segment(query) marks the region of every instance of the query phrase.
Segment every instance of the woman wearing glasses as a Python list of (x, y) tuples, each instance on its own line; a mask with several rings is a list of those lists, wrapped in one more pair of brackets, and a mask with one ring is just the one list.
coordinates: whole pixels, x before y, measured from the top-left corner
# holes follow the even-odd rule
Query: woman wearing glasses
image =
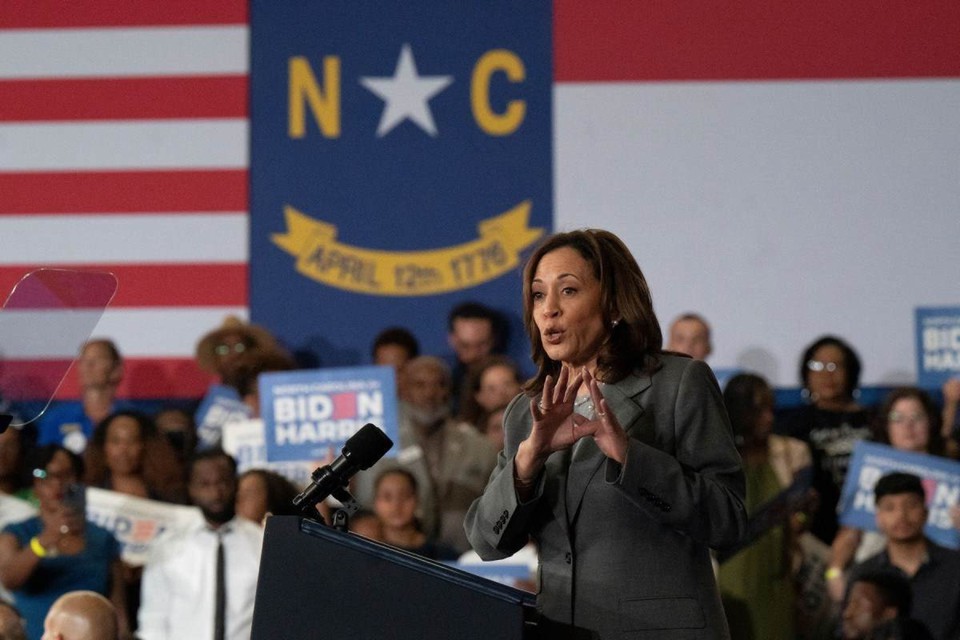
[(813, 485), (819, 496), (820, 503), (811, 524), (811, 532), (828, 545), (832, 543), (838, 529), (836, 508), (853, 448), (857, 441), (871, 438), (871, 413), (859, 405), (855, 397), (861, 369), (859, 357), (849, 344), (836, 336), (823, 336), (807, 347), (800, 362), (800, 375), (807, 404), (784, 418), (777, 431), (808, 443), (812, 451), (814, 474)]
[(48, 445), (35, 450), (30, 461), (33, 472), (34, 491), (39, 502), (39, 516), (7, 526), (0, 535), (0, 580), (14, 595), (18, 607), (25, 616), (29, 640), (39, 640), (43, 632), (44, 617), (55, 600), (66, 592), (77, 590), (91, 590), (111, 597), (120, 615), (121, 628), (126, 632), (125, 598), (120, 577), (119, 546), (111, 532), (85, 520), (83, 487), (77, 483), (82, 474), (83, 464), (77, 455), (58, 445)]
[[(877, 440), (898, 450), (937, 456), (944, 456), (945, 444), (940, 431), (940, 415), (931, 397), (921, 389), (913, 387), (902, 387), (892, 391), (885, 400), (878, 417)], [(830, 564), (827, 574), (829, 592), (834, 602), (842, 602), (846, 589), (845, 571), (853, 561), (859, 562), (885, 549), (886, 538), (879, 532), (865, 531), (845, 526), (840, 528), (831, 549)]]

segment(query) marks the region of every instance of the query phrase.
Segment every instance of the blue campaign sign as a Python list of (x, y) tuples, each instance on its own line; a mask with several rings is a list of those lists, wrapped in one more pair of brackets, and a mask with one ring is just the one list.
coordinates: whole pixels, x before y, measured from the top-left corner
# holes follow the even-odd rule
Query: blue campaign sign
[(419, 339), (423, 352), (441, 355), (446, 351), (446, 314), (456, 304), (472, 299), (504, 312), (511, 326), (510, 354), (523, 363), (529, 358), (519, 316), (521, 299), (519, 269), (532, 247), (552, 227), (552, 4), (547, 0), (470, 3), (423, 0), (372, 3), (253, 0), (251, 7), (251, 202), (250, 303), (252, 320), (269, 327), (307, 366), (344, 366), (370, 362), (370, 342), (387, 326), (407, 326)]
[[(394, 369), (380, 366), (300, 371), (262, 374), (258, 380), (268, 461), (323, 461), (337, 457), (346, 441), (367, 423), (372, 423), (386, 433), (395, 444), (398, 440), (397, 407)], [(388, 454), (395, 453), (396, 443)]]
[(953, 526), (950, 516), (950, 509), (960, 501), (960, 463), (949, 459), (898, 450), (888, 446), (874, 443), (858, 442), (854, 448), (838, 508), (841, 523), (847, 526), (876, 531), (875, 510), (873, 489), (876, 483), (882, 476), (894, 471), (911, 473), (920, 477), (924, 487), (929, 514), (925, 530), (927, 536), (939, 544), (960, 550), (960, 532)]
[(917, 360), (918, 386), (929, 389), (939, 389), (949, 378), (960, 377), (960, 306), (915, 308), (915, 337)]
[(202, 449), (221, 445), (222, 429), (224, 424), (230, 422), (249, 419), (251, 414), (249, 407), (244, 403), (235, 389), (224, 385), (212, 385), (195, 412), (195, 422), (197, 426), (198, 446)]

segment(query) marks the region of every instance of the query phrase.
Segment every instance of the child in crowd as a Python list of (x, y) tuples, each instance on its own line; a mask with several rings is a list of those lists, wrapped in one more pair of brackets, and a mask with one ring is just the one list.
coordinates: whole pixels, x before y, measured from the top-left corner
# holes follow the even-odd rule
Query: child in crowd
[(382, 524), (383, 541), (392, 545), (435, 560), (456, 560), (459, 555), (455, 550), (429, 539), (421, 529), (416, 517), (418, 506), (417, 482), (413, 474), (404, 469), (396, 468), (382, 472), (376, 480), (374, 488), (374, 510)]

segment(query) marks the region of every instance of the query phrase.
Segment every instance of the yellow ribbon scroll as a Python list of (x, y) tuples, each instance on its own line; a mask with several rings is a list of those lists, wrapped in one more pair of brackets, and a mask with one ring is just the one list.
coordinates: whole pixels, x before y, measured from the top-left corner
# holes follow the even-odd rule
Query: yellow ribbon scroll
[(336, 288), (365, 294), (389, 296), (418, 296), (438, 294), (472, 287), (499, 277), (519, 264), (519, 253), (543, 235), (544, 229), (528, 227), (531, 203), (528, 199), (506, 212), (478, 223), (479, 238), (460, 245), (432, 250), (403, 252), (371, 250), (337, 242), (337, 226), (309, 217), (288, 204), (285, 208), (286, 233), (272, 234), (272, 242), (295, 257), (297, 271), (307, 277)]

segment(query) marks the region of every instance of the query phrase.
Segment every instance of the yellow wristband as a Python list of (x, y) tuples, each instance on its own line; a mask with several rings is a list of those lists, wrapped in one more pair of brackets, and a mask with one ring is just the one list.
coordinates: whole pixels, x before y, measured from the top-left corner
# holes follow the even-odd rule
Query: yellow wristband
[(39, 541), (37, 537), (33, 537), (29, 543), (30, 548), (34, 554), (40, 558), (48, 557), (48, 552), (42, 545)]
[(842, 570), (837, 567), (829, 567), (824, 574), (824, 578), (829, 581), (842, 577)]

